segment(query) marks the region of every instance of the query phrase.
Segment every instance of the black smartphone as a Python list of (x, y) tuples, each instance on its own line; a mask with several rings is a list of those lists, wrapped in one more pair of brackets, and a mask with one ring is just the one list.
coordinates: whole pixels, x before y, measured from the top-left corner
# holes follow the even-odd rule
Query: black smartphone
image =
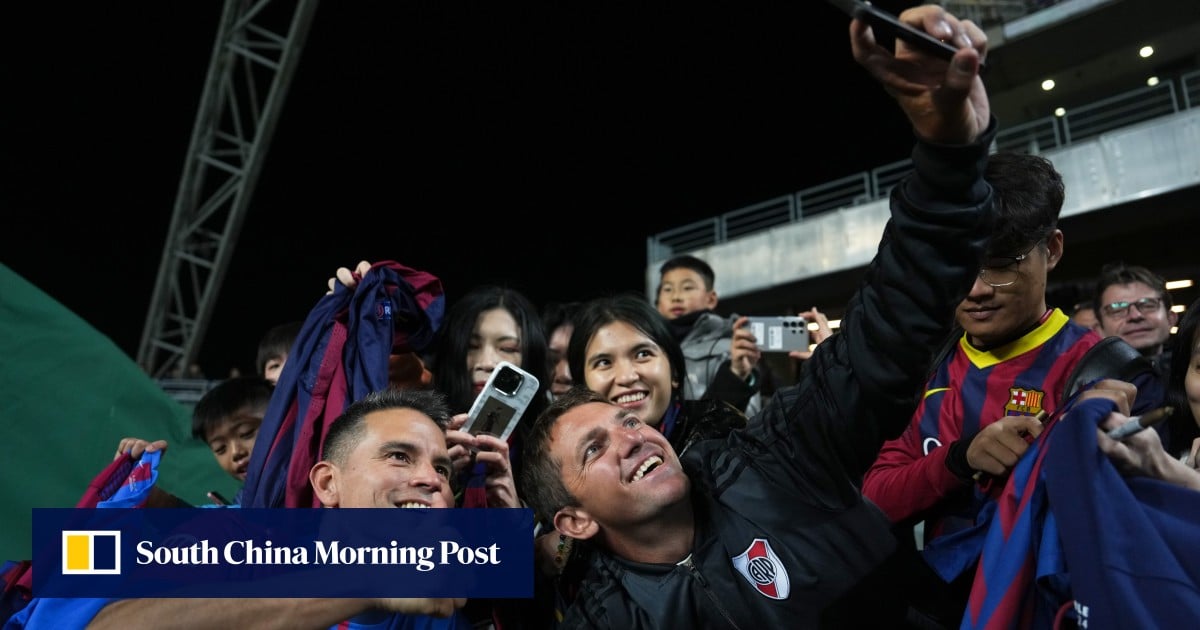
[(230, 502), (222, 495), (216, 490), (207, 492), (208, 497), (214, 504), (224, 506), (230, 505)]
[[(949, 61), (957, 51), (956, 47), (900, 21), (893, 15), (864, 0), (828, 0), (833, 4), (852, 17), (859, 19), (871, 26), (877, 37), (881, 35), (900, 39), (924, 52)], [(984, 65), (980, 63), (980, 72), (984, 70)]]

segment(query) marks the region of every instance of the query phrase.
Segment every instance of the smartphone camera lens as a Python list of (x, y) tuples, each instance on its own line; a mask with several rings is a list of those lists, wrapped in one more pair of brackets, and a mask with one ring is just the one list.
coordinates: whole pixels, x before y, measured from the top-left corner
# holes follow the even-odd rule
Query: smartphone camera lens
[(523, 376), (516, 371), (506, 366), (501, 368), (494, 378), (493, 383), (495, 389), (505, 395), (512, 396), (518, 391), (523, 381)]

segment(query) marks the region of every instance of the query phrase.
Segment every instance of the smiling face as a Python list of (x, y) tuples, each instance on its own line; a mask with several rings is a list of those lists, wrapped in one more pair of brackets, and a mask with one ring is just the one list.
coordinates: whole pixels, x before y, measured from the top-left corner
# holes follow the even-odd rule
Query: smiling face
[[(1169, 311), (1161, 295), (1151, 287), (1141, 282), (1134, 282), (1126, 284), (1116, 284), (1106, 287), (1099, 298), (1102, 306), (1099, 318), (1099, 330), (1106, 336), (1119, 336), (1137, 350), (1149, 356), (1154, 356), (1162, 352), (1163, 346), (1171, 336), (1170, 330), (1176, 321), (1176, 314)], [(1147, 312), (1142, 312), (1136, 305), (1116, 312), (1108, 312), (1107, 305), (1124, 302), (1134, 304), (1144, 298), (1159, 299), (1157, 307)]]
[(578, 506), (563, 508), (556, 517), (556, 526), (577, 538), (589, 538), (603, 528), (613, 534), (650, 523), (668, 507), (686, 502), (689, 482), (672, 447), (663, 435), (627, 410), (604, 403), (587, 403), (573, 408), (562, 415), (550, 431), (549, 455), (559, 463), (564, 486), (578, 501)]
[[(1008, 286), (994, 287), (977, 277), (968, 295), (956, 308), (956, 320), (966, 333), (972, 344), (981, 347), (991, 347), (1010, 342), (1037, 323), (1047, 309), (1045, 295), (1048, 272), (1055, 267), (1061, 258), (1063, 247), (1062, 231), (1055, 230), (1043, 246), (1041, 242), (1030, 249), (1024, 259), (1010, 265), (1000, 264), (1012, 259), (997, 258), (993, 261), (985, 261), (985, 267), (1001, 268), (1016, 272), (1014, 282)], [(1022, 252), (1014, 252), (1011, 256), (1016, 256)]]
[(363, 419), (362, 435), (341, 462), (321, 461), (313, 469), (309, 477), (319, 499), (326, 507), (372, 508), (395, 507), (421, 507), (442, 508), (454, 506), (449, 479), (451, 468), (444, 431), (425, 414), (410, 408), (392, 408), (367, 414)]
[(498, 363), (502, 360), (520, 366), (522, 361), (520, 328), (510, 312), (503, 308), (494, 308), (483, 312), (479, 316), (472, 331), (466, 359), (466, 367), (471, 376), (476, 396), (482, 391), (488, 379)]
[(635, 413), (648, 424), (656, 426), (662, 421), (672, 397), (673, 384), (670, 363), (665, 351), (647, 335), (625, 321), (617, 320), (599, 327), (586, 345), (583, 379), (587, 387), (628, 411)]

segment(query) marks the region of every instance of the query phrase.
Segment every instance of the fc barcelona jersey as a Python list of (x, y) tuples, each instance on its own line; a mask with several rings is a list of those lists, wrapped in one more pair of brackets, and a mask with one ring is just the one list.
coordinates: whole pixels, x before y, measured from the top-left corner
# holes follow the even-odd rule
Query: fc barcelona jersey
[(1101, 339), (1098, 334), (1073, 323), (1060, 310), (1054, 309), (1032, 330), (1008, 344), (985, 351), (972, 347), (964, 335), (935, 369), (909, 427), (899, 438), (886, 442), (864, 481), (864, 494), (883, 509), (894, 522), (923, 517), (927, 540), (972, 525), (981, 503), (973, 488), (967, 487), (945, 467), (946, 445), (975, 432), (1007, 415), (1034, 415), (1043, 410), (1052, 414), (1059, 405), (1062, 390), (1078, 361)]

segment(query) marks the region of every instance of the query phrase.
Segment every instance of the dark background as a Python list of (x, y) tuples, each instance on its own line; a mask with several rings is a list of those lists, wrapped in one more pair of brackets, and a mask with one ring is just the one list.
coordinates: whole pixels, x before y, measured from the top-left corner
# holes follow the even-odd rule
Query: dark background
[[(469, 6), (389, 2), (325, 2), (319, 5), (199, 357), (208, 377), (224, 377), (232, 366), (251, 372), (257, 339), (270, 325), (306, 316), (337, 267), (388, 258), (439, 276), (451, 301), (477, 283), (506, 283), (540, 304), (622, 290), (645, 291), (646, 238), (654, 233), (904, 158), (912, 141), (906, 123), (888, 97), (850, 57), (846, 17), (824, 2), (782, 2), (709, 5)], [(0, 115), (3, 163), (0, 262), (40, 287), (136, 357), (222, 5), (214, 2), (22, 3), (3, 24)], [(878, 2), (894, 13), (914, 2)]]

